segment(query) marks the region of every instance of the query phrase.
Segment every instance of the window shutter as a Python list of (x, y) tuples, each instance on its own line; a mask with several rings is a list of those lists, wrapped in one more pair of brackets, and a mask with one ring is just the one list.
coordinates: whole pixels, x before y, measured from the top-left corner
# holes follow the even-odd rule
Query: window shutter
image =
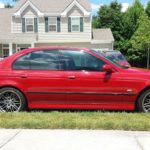
[(48, 32), (48, 17), (46, 17), (45, 20), (45, 32)]
[(25, 32), (25, 18), (22, 18), (22, 32)]
[(83, 22), (83, 17), (80, 17), (80, 32), (83, 32), (83, 25), (84, 27)]
[(37, 18), (34, 18), (34, 32), (38, 32), (38, 25)]
[(60, 17), (57, 17), (57, 32), (60, 32)]
[(68, 17), (68, 32), (71, 32), (71, 17)]

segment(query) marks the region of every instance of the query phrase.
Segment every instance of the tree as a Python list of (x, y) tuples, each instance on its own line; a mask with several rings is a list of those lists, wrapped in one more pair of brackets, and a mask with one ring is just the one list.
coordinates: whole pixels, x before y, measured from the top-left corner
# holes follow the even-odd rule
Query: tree
[(97, 14), (97, 21), (96, 25), (98, 25), (95, 27), (100, 28), (110, 28), (112, 30), (114, 38), (115, 38), (115, 48), (118, 48), (118, 41), (122, 41), (123, 40), (122, 33), (123, 29), (123, 25), (122, 21), (123, 13), (121, 11), (121, 6), (122, 8), (121, 4), (116, 1), (114, 1), (109, 4), (111, 5), (105, 5), (100, 8)]
[(8, 4), (5, 4), (5, 8), (12, 8), (13, 7), (10, 3), (6, 3)]
[(150, 17), (150, 0), (149, 0), (147, 4), (147, 6), (145, 10), (146, 14)]
[(144, 8), (140, 2), (140, 0), (135, 0), (132, 6), (128, 8), (130, 9), (127, 10), (127, 12), (125, 12), (123, 20), (125, 21), (123, 21), (124, 23), (124, 35), (123, 35), (126, 40), (127, 38), (129, 41), (136, 30), (138, 26), (137, 23), (138, 20), (140, 16), (140, 14), (144, 12)]
[(138, 21), (138, 27), (137, 29), (133, 35), (131, 39), (132, 49), (130, 49), (128, 50), (129, 58), (130, 60), (135, 62), (136, 60), (136, 65), (140, 67), (142, 67), (146, 66), (146, 58), (148, 58), (147, 56), (148, 52), (147, 54), (149, 47), (150, 49), (150, 21), (146, 13), (144, 11), (143, 14), (142, 12)]

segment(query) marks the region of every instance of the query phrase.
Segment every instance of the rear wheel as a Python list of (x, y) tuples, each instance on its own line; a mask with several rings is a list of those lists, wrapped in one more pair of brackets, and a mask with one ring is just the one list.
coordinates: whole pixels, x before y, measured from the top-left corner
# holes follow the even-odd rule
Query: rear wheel
[(3, 88), (1, 89), (0, 90), (0, 112), (17, 112), (25, 110), (27, 105), (26, 106), (26, 101), (24, 95), (18, 90), (14, 88)]
[(137, 107), (138, 111), (143, 112), (150, 112), (150, 89), (148, 90), (147, 90), (141, 94), (137, 102)]

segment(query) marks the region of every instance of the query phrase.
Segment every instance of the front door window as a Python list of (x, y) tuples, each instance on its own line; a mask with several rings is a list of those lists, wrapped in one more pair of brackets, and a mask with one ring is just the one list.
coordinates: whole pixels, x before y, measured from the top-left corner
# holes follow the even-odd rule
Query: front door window
[(62, 59), (65, 64), (65, 70), (73, 70), (80, 71), (78, 70), (94, 71), (102, 71), (102, 66), (106, 63), (101, 60), (89, 54), (84, 52), (85, 51), (80, 51), (66, 50), (62, 50), (63, 56), (63, 58)]

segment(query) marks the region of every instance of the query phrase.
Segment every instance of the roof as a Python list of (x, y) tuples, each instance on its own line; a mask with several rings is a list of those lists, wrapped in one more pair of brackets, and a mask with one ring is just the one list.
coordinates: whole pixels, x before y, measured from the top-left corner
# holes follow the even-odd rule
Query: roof
[[(62, 13), (74, 0), (30, 0), (31, 3), (37, 7), (40, 11), (44, 13), (44, 12), (57, 13)], [(11, 37), (11, 19), (12, 15), (22, 7), (28, 0), (21, 0), (17, 2), (15, 7), (13, 8), (7, 8), (9, 9), (4, 8), (0, 8), (0, 34), (5, 36), (1, 36), (1, 38), (6, 37), (7, 37), (9, 33)], [(90, 0), (75, 0), (78, 1), (79, 2), (81, 6), (85, 8), (87, 11), (91, 11), (91, 5), (89, 1)]]
[[(44, 12), (48, 13), (46, 12), (56, 13), (60, 13), (64, 11), (74, 0), (30, 0), (31, 3), (38, 8), (41, 12), (46, 13)], [(80, 2), (80, 5), (88, 11), (91, 12), (92, 8), (91, 10), (91, 5), (89, 0), (76, 0), (79, 4)], [(28, 0), (20, 0), (16, 5), (15, 7), (16, 11), (20, 9), (20, 7), (24, 5)]]
[(110, 41), (108, 42), (112, 41), (113, 43), (114, 39), (111, 29), (107, 28), (105, 29), (93, 29), (92, 34), (92, 40), (97, 41)]

